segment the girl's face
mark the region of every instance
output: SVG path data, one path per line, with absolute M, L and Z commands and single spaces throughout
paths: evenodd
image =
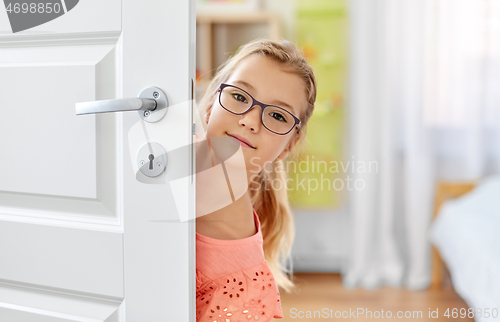
M 266 129 L 261 122 L 261 107 L 257 105 L 244 115 L 236 115 L 227 111 L 220 105 L 217 92 L 209 118 L 207 130 L 207 137 L 225 137 L 238 136 L 247 140 L 253 148 L 243 144 L 242 147 L 248 176 L 256 175 L 263 169 L 265 165 L 279 158 L 284 159 L 295 145 L 299 138 L 296 134 L 296 127 L 286 135 L 278 135 Z M 306 101 L 305 85 L 302 79 L 297 75 L 287 71 L 277 62 L 263 55 L 253 55 L 242 60 L 225 83 L 239 87 L 246 91 L 257 100 L 266 104 L 273 104 L 284 108 L 300 119 L 304 112 Z

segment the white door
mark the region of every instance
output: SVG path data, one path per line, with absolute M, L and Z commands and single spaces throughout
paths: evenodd
M 22 32 L 12 33 L 5 7 L 0 7 L 0 322 L 59 321 L 195 321 L 195 220 L 181 221 L 177 208 L 194 210 L 194 188 L 190 185 L 181 186 L 181 198 L 174 198 L 168 182 L 175 169 L 168 166 L 162 174 L 145 183 L 136 178 L 134 163 L 138 143 L 157 142 L 168 152 L 173 150 L 183 163 L 193 165 L 193 150 L 188 148 L 192 142 L 192 105 L 184 104 L 185 108 L 171 108 L 158 123 L 146 123 L 133 111 L 83 115 L 76 115 L 74 103 L 121 98 L 134 98 L 147 86 L 156 86 L 164 91 L 171 107 L 191 100 L 193 94 L 195 21 L 194 1 L 83 0 L 67 11 L 76 1 L 62 0 L 64 14 L 53 20 Z M 143 130 L 134 145 L 130 140 L 139 125 Z M 153 127 L 162 131 L 148 132 Z

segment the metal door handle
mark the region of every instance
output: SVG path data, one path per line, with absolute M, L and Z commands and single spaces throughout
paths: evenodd
M 156 109 L 157 104 L 154 99 L 134 98 L 127 98 L 123 99 L 115 99 L 76 103 L 75 107 L 78 115 L 111 112 L 125 111 L 144 110 L 142 111 L 149 110 L 151 111 Z
M 143 89 L 137 98 L 114 99 L 75 103 L 76 114 L 80 115 L 101 113 L 130 111 L 138 111 L 139 116 L 144 120 L 148 122 L 155 122 L 161 120 L 166 113 L 168 105 L 168 101 L 166 96 L 162 90 L 156 87 L 148 87 Z

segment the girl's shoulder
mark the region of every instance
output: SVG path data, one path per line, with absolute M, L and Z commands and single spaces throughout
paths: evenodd
M 196 270 L 197 284 L 197 321 L 211 321 L 215 318 L 223 317 L 233 321 L 245 320 L 249 318 L 265 322 L 273 319 L 283 317 L 280 302 L 280 296 L 276 282 L 269 266 L 265 259 L 262 247 L 262 235 L 258 216 L 254 210 L 254 221 L 257 232 L 252 236 L 246 238 L 234 240 L 223 240 L 211 238 L 197 233 Z
M 197 233 L 196 236 L 196 268 L 204 274 L 211 280 L 251 267 L 265 263 L 265 258 L 263 250 L 263 240 L 260 228 L 260 223 L 254 214 L 257 232 L 252 236 L 245 238 L 233 240 L 224 240 L 207 237 Z

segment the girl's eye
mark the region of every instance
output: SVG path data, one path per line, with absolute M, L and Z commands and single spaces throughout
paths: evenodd
M 240 102 L 247 103 L 247 100 L 245 96 L 238 93 L 233 93 L 232 95 L 234 99 Z
M 279 121 L 283 122 L 287 122 L 285 118 L 282 114 L 275 112 L 271 112 L 269 115 Z

